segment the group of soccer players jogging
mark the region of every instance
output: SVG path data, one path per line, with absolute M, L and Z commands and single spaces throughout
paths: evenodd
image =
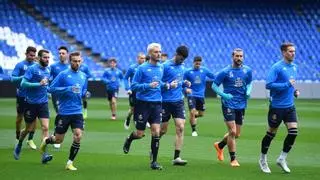
M 184 104 L 184 96 L 186 96 L 189 109 L 189 117 L 192 130 L 191 136 L 199 136 L 196 127 L 198 118 L 204 116 L 205 106 L 205 100 L 206 78 L 213 79 L 212 88 L 221 98 L 221 107 L 225 125 L 228 131 L 219 142 L 212 143 L 219 161 L 224 161 L 223 149 L 227 145 L 230 158 L 230 166 L 235 167 L 241 166 L 236 157 L 236 139 L 240 136 L 248 100 L 252 89 L 252 71 L 250 67 L 243 64 L 244 56 L 244 51 L 237 47 L 231 52 L 232 63 L 214 74 L 207 68 L 202 66 L 202 56 L 193 57 L 193 68 L 186 68 L 184 62 L 189 54 L 189 48 L 184 45 L 177 47 L 174 57 L 161 63 L 161 45 L 157 43 L 150 43 L 147 48 L 147 56 L 143 53 L 138 54 L 136 64 L 131 65 L 124 76 L 120 70 L 116 68 L 117 60 L 113 58 L 109 59 L 109 67 L 105 71 L 102 78 L 106 86 L 110 109 L 112 114 L 111 119 L 116 121 L 116 101 L 121 81 L 124 80 L 125 88 L 129 97 L 130 108 L 124 123 L 125 129 L 129 129 L 131 116 L 133 116 L 135 128 L 124 141 L 123 150 L 125 154 L 129 153 L 132 142 L 145 136 L 146 126 L 150 127 L 151 134 L 150 157 L 150 169 L 161 170 L 162 166 L 157 162 L 160 141 L 167 132 L 169 121 L 172 116 L 175 126 L 175 145 L 172 165 L 187 165 L 187 160 L 181 158 L 180 154 L 183 146 L 186 114 Z M 73 141 L 66 167 L 69 170 L 78 170 L 72 164 L 80 148 L 80 142 L 84 125 L 84 116 L 87 116 L 86 105 L 86 97 L 88 97 L 87 85 L 90 74 L 87 66 L 81 65 L 82 59 L 80 52 L 73 52 L 69 54 L 69 63 L 67 63 L 68 55 L 68 50 L 65 46 L 59 48 L 60 61 L 48 68 L 49 51 L 41 49 L 38 53 L 39 63 L 34 63 L 36 48 L 28 47 L 26 53 L 26 60 L 17 64 L 12 74 L 12 81 L 18 82 L 17 103 L 16 137 L 18 141 L 14 150 L 14 158 L 19 160 L 23 141 L 28 133 L 29 135 L 27 143 L 31 148 L 36 149 L 36 145 L 32 141 L 33 135 L 36 128 L 36 119 L 40 119 L 43 139 L 40 149 L 42 155 L 41 160 L 43 164 L 53 159 L 46 149 L 48 144 L 61 144 L 68 128 L 70 125 L 73 133 Z M 298 97 L 300 92 L 295 87 L 295 80 L 297 76 L 297 65 L 293 63 L 295 55 L 295 45 L 289 42 L 281 44 L 280 48 L 283 58 L 273 65 L 266 79 L 266 89 L 270 90 L 270 102 L 268 116 L 268 129 L 261 143 L 261 154 L 259 160 L 260 169 L 265 173 L 271 173 L 267 160 L 267 153 L 272 140 L 275 136 L 278 128 L 283 121 L 286 126 L 288 133 L 284 141 L 282 150 L 279 157 L 276 161 L 285 173 L 291 173 L 287 165 L 286 158 L 294 143 L 298 132 L 296 112 L 294 102 L 294 97 Z M 51 93 L 55 111 L 57 112 L 54 134 L 50 137 L 48 131 L 49 127 L 48 92 Z M 20 132 L 23 117 L 26 124 L 25 128 Z M 222 83 L 223 89 L 219 88 Z

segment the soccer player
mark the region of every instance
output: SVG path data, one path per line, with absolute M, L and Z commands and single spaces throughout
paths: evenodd
M 82 97 L 86 96 L 87 88 L 87 81 L 86 74 L 79 70 L 82 60 L 80 52 L 71 52 L 69 58 L 71 68 L 61 72 L 53 81 L 50 86 L 49 91 L 56 96 L 59 102 L 59 110 L 55 120 L 55 135 L 48 138 L 43 141 L 39 149 L 45 154 L 47 144 L 62 143 L 69 126 L 71 127 L 73 134 L 73 142 L 71 146 L 68 160 L 65 169 L 74 171 L 78 169 L 73 166 L 73 162 L 80 148 L 80 143 L 84 126 L 84 122 L 82 112 Z
M 161 45 L 157 43 L 152 43 L 147 46 L 147 51 L 150 58 L 148 62 L 146 62 L 139 66 L 133 78 L 131 89 L 136 92 L 136 97 L 137 99 L 134 112 L 134 119 L 136 123 L 136 131 L 133 131 L 126 139 L 123 148 L 124 153 L 126 154 L 129 152 L 132 141 L 144 137 L 144 132 L 146 128 L 146 124 L 148 121 L 151 125 L 151 136 L 152 134 L 151 143 L 151 163 L 150 168 L 156 170 L 161 170 L 162 166 L 157 162 L 158 153 L 160 137 L 160 129 L 162 105 L 161 104 L 162 99 L 161 92 L 161 88 L 164 88 L 165 85 L 161 81 L 163 74 L 163 68 L 161 64 L 159 64 L 161 52 Z
M 119 89 L 122 79 L 123 81 L 123 76 L 122 71 L 117 68 L 117 60 L 113 57 L 108 60 L 110 68 L 107 68 L 104 73 L 102 79 L 103 77 L 103 81 L 106 85 L 107 92 L 107 96 L 112 115 L 111 118 L 112 120 L 116 120 L 117 100 Z
M 182 148 L 184 137 L 185 113 L 184 104 L 183 97 L 184 99 L 183 92 L 183 88 L 191 85 L 190 81 L 184 81 L 183 77 L 186 69 L 183 62 L 188 56 L 189 51 L 187 47 L 182 45 L 176 49 L 176 54 L 172 60 L 168 60 L 163 64 L 164 70 L 162 81 L 168 84 L 173 84 L 173 86 L 170 86 L 167 90 L 163 90 L 162 95 L 162 111 L 161 136 L 166 134 L 171 116 L 174 118 L 175 124 L 176 133 L 175 142 L 175 148 L 173 162 L 172 160 L 173 165 L 186 165 L 188 161 L 181 159 L 180 154 Z
M 245 113 L 245 109 L 247 105 L 247 100 L 250 96 L 251 91 L 252 87 L 251 83 L 252 79 L 252 70 L 247 66 L 243 65 L 244 52 L 241 48 L 235 48 L 232 53 L 232 58 L 233 60 L 232 65 L 227 66 L 219 72 L 216 75 L 212 85 L 212 89 L 219 95 L 221 96 L 222 107 L 222 111 L 224 116 L 224 120 L 228 130 L 228 133 L 225 134 L 223 139 L 219 142 L 213 143 L 217 153 L 218 160 L 222 161 L 224 160 L 223 153 L 223 149 L 225 145 L 228 145 L 229 153 L 231 159 L 230 164 L 232 167 L 236 167 L 240 166 L 240 165 L 236 158 L 236 138 L 240 137 L 241 128 L 244 118 Z M 223 92 L 217 87 L 221 84 L 223 85 Z
M 69 68 L 68 57 L 68 48 L 64 46 L 60 46 L 58 49 L 59 53 L 59 62 L 57 62 L 51 65 L 50 68 L 51 71 L 50 76 L 50 81 L 53 81 L 58 74 L 63 71 Z M 57 101 L 55 96 L 52 96 L 52 101 L 55 112 L 58 113 L 58 109 Z
M 12 73 L 12 79 L 11 77 L 12 82 L 16 83 L 17 85 L 16 106 L 17 113 L 16 120 L 16 137 L 17 141 L 19 141 L 21 129 L 21 125 L 23 118 L 25 108 L 26 104 L 26 89 L 20 86 L 21 82 L 26 71 L 30 66 L 34 65 L 34 63 L 36 55 L 36 48 L 34 47 L 29 46 L 26 50 L 26 59 L 22 61 L 17 64 L 16 65 Z M 35 132 L 35 128 L 29 132 L 27 143 L 31 148 L 35 150 L 37 148 L 33 140 L 33 137 Z
M 50 81 L 52 82 L 59 73 L 69 68 L 68 55 L 68 48 L 64 46 L 60 46 L 58 49 L 59 53 L 59 62 L 57 62 L 51 65 L 50 68 L 51 71 L 50 76 Z M 52 97 L 51 95 L 52 99 L 53 106 L 55 110 L 56 114 L 58 114 L 58 108 L 57 99 L 53 94 Z M 53 144 L 54 148 L 60 148 L 61 145 L 59 144 Z
M 298 98 L 299 92 L 295 87 L 295 81 L 297 74 L 297 65 L 293 63 L 295 55 L 295 44 L 288 42 L 281 44 L 280 48 L 282 53 L 283 59 L 277 62 L 272 66 L 267 78 L 266 83 L 266 89 L 270 89 L 270 102 L 268 116 L 268 129 L 265 136 L 263 138 L 261 144 L 261 153 L 259 163 L 261 170 L 265 173 L 272 173 L 268 166 L 267 159 L 267 153 L 272 140 L 275 136 L 279 126 L 281 123 L 283 121 L 287 128 L 288 133 L 284 141 L 282 151 L 276 162 L 281 167 L 284 172 L 289 173 L 291 172 L 287 165 L 286 158 L 294 143 L 298 132 L 298 125 L 296 111 L 294 103 L 294 96 Z
M 127 118 L 125 119 L 124 126 L 125 129 L 129 129 L 130 124 L 130 120 L 132 115 L 134 111 L 134 107 L 136 100 L 136 94 L 135 92 L 131 90 L 131 86 L 133 77 L 139 65 L 140 65 L 145 62 L 145 59 L 146 57 L 144 53 L 140 52 L 137 57 L 137 61 L 136 63 L 131 65 L 127 71 L 124 77 L 124 81 L 125 89 L 126 90 L 128 95 L 129 95 L 129 102 L 130 108 L 128 112 Z
M 206 79 L 207 77 L 213 79 L 214 79 L 214 75 L 208 68 L 201 66 L 202 61 L 202 57 L 200 56 L 195 56 L 193 62 L 193 68 L 188 69 L 185 73 L 184 75 L 184 79 L 190 81 L 191 83 L 191 88 L 190 86 L 191 91 L 189 94 L 187 93 L 188 100 L 188 104 L 190 116 L 190 123 L 192 130 L 192 136 L 198 136 L 198 134 L 196 130 L 197 121 L 197 117 L 202 117 L 204 113 L 205 109 L 205 99 Z
M 34 65 L 29 67 L 26 72 L 21 83 L 21 86 L 26 89 L 26 102 L 27 100 L 26 107 L 24 113 L 24 117 L 26 128 L 20 132 L 19 142 L 16 145 L 14 151 L 14 157 L 17 161 L 20 157 L 21 150 L 22 146 L 22 143 L 26 135 L 32 131 L 33 131 L 36 124 L 37 117 L 40 120 L 42 128 L 42 139 L 48 138 L 49 115 L 47 90 L 48 80 L 50 76 L 50 70 L 48 66 L 49 62 L 49 51 L 43 49 L 38 52 L 39 62 L 34 64 Z M 51 160 L 53 156 L 44 153 L 42 157 L 42 162 L 45 163 Z
M 88 100 L 91 95 L 91 93 L 87 90 L 86 95 L 87 96 L 84 96 L 82 100 L 83 108 L 83 118 L 86 119 L 87 119 L 88 115 L 87 108 L 88 104 Z M 92 75 L 90 69 L 89 71 L 89 67 L 86 64 L 82 63 L 80 67 L 80 71 L 84 72 L 86 75 L 87 79 L 91 78 L 92 77 L 94 76 Z M 87 85 L 88 87 L 88 82 Z M 87 87 L 85 88 L 87 89 Z

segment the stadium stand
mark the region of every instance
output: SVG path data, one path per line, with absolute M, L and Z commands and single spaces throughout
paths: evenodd
M 280 59 L 279 46 L 282 41 L 291 41 L 297 44 L 297 63 L 300 67 L 300 80 L 309 81 L 319 81 L 319 74 L 320 64 L 316 54 L 320 48 L 320 43 L 319 22 L 319 4 L 317 0 L 294 0 L 289 2 L 285 0 L 235 0 L 215 1 L 203 0 L 199 1 L 187 0 L 175 0 L 171 1 L 161 0 L 94 0 L 90 1 L 82 0 L 57 0 L 53 1 L 33 0 L 26 0 L 46 17 L 90 48 L 96 53 L 100 53 L 103 59 L 113 56 L 118 57 L 118 67 L 125 70 L 135 59 L 137 52 L 146 51 L 146 45 L 151 42 L 160 42 L 163 46 L 163 51 L 172 56 L 176 47 L 181 44 L 185 44 L 190 47 L 190 58 L 186 65 L 191 65 L 191 58 L 196 55 L 202 55 L 205 65 L 215 72 L 226 66 L 231 60 L 231 52 L 233 48 L 240 47 L 245 50 L 245 62 L 253 68 L 253 76 L 255 80 L 264 80 L 270 65 Z M 92 61 L 87 62 L 93 70 L 100 68 Z M 43 43 L 49 46 L 54 46 L 55 41 L 48 43 Z M 15 14 L 20 14 L 21 18 L 27 18 L 16 10 Z M 33 38 L 41 44 L 41 39 L 39 42 L 38 36 Z M 57 37 L 49 35 L 49 39 Z M 30 25 L 26 28 L 32 29 Z M 18 23 L 13 23 L 16 27 Z M 9 6 L 5 4 L 1 6 Z

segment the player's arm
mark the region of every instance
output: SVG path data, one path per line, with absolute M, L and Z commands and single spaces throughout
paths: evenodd
M 250 96 L 252 89 L 252 71 L 250 68 L 247 73 L 248 76 L 246 80 L 246 98 L 249 99 L 250 97 Z
M 84 84 L 82 88 L 81 97 L 84 98 L 90 98 L 91 94 L 87 89 L 88 80 L 86 79 Z
M 226 75 L 227 74 L 223 71 L 221 71 L 221 73 L 220 71 L 214 80 L 212 84 L 212 89 L 220 96 L 224 99 L 229 100 L 233 98 L 233 96 L 232 95 L 228 93 L 224 93 L 219 87 L 220 85 L 223 81 Z
M 23 75 L 21 76 L 19 76 L 20 72 L 20 68 L 19 64 L 17 64 L 14 69 L 12 73 L 11 80 L 13 82 L 21 83 L 22 78 L 23 80 Z
M 109 72 L 105 71 L 102 77 L 102 81 L 106 84 L 109 84 L 110 82 L 108 75 L 108 73 Z
M 137 92 L 141 91 L 144 91 L 152 88 L 149 83 L 141 83 L 142 75 L 142 69 L 139 67 L 134 76 L 133 79 L 131 87 L 132 90 Z
M 206 72 L 206 76 L 211 79 L 213 80 L 215 77 L 214 73 L 207 68 L 205 68 Z
M 33 88 L 47 85 L 48 81 L 46 78 L 43 79 L 39 82 L 33 82 L 35 83 L 30 82 L 30 80 L 33 76 L 33 72 L 31 68 L 29 70 L 28 68 L 22 80 L 20 85 L 22 86 L 20 87 L 27 88 Z
M 72 87 L 68 86 L 70 87 L 60 87 L 61 80 L 63 80 L 64 76 L 63 77 L 63 73 L 59 73 L 59 74 L 51 83 L 48 91 L 53 94 L 61 94 L 72 91 Z
M 130 90 L 129 79 L 132 75 L 132 69 L 130 66 L 129 68 L 125 74 L 124 79 L 125 90 L 127 91 Z
M 287 88 L 292 86 L 292 83 L 290 81 L 281 83 L 275 82 L 276 81 L 278 76 L 278 72 L 276 68 L 271 68 L 271 69 L 268 75 L 266 83 L 266 89 L 280 91 L 287 89 Z

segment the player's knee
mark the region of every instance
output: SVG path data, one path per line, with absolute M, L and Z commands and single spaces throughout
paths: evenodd
M 43 132 L 48 132 L 48 126 L 43 125 L 41 128 Z
M 81 133 L 77 134 L 74 134 L 74 141 L 78 143 L 80 142 L 82 135 Z
M 236 137 L 236 131 L 234 130 L 229 130 L 229 136 L 234 137 Z

